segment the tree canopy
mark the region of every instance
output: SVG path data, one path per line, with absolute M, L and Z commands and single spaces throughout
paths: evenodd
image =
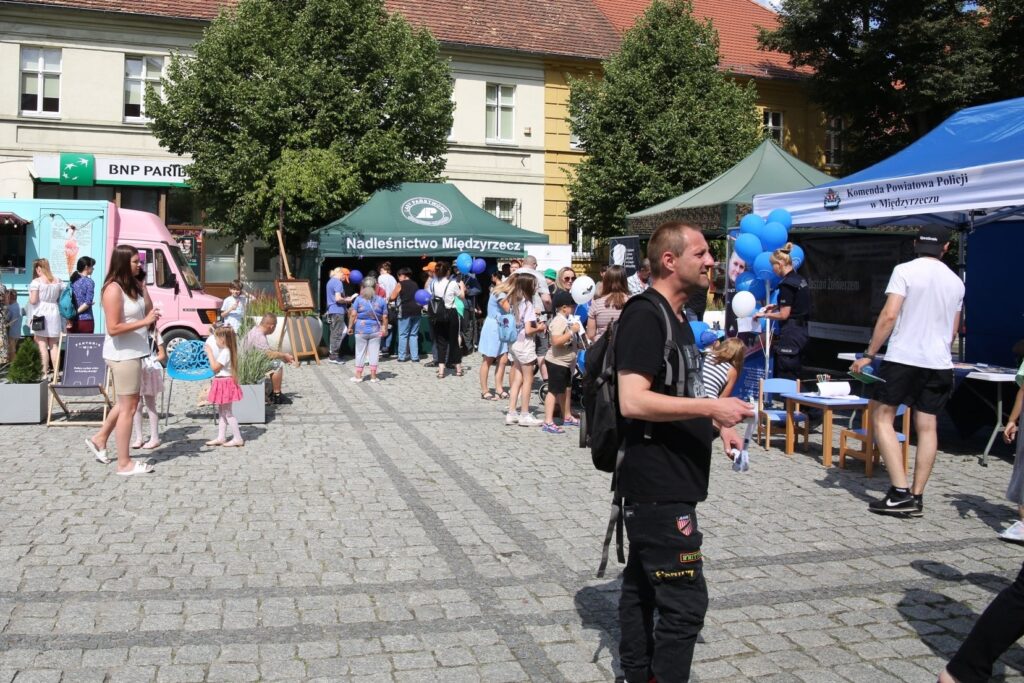
M 626 214 L 681 194 L 717 176 L 750 152 L 764 137 L 755 109 L 756 93 L 752 81 L 743 86 L 719 69 L 718 35 L 711 23 L 695 20 L 690 0 L 655 0 L 633 28 L 625 34 L 620 51 L 603 64 L 603 78 L 572 79 L 570 99 L 570 125 L 588 153 L 569 178 L 569 217 L 588 234 L 602 237 L 622 233 Z
M 206 213 L 206 224 L 240 241 L 251 236 L 268 236 L 277 226 L 280 205 L 284 203 L 286 234 L 292 242 L 363 203 L 378 188 L 406 181 L 437 180 L 445 165 L 446 140 L 452 124 L 451 78 L 448 63 L 440 57 L 438 44 L 426 30 L 413 30 L 403 18 L 386 14 L 382 0 L 242 0 L 234 10 L 226 10 L 206 29 L 192 56 L 173 55 L 163 84 L 163 99 L 147 94 L 152 132 L 173 153 L 192 155 L 188 179 Z
M 809 77 L 812 95 L 828 115 L 844 118 L 844 175 L 880 161 L 919 138 L 955 111 L 966 106 L 1024 94 L 1020 35 L 1024 0 L 997 0 L 981 3 L 958 0 L 783 0 L 780 10 L 780 26 L 774 31 L 761 30 L 761 47 L 787 53 L 795 66 L 811 66 L 815 72 Z

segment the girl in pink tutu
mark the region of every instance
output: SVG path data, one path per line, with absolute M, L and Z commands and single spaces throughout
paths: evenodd
M 242 392 L 237 380 L 237 339 L 234 329 L 226 325 L 215 329 L 213 334 L 207 340 L 205 350 L 212 369 L 215 374 L 208 396 L 209 403 L 217 405 L 219 414 L 217 439 L 206 442 L 207 446 L 218 446 L 239 447 L 244 445 L 239 429 L 239 424 L 232 411 L 232 404 L 242 398 Z M 226 429 L 229 425 L 232 432 L 232 441 L 226 441 Z

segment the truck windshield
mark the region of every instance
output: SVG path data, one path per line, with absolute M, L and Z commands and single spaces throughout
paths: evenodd
M 171 254 L 180 271 L 185 282 L 190 291 L 196 291 L 202 289 L 201 283 L 194 273 L 179 247 L 175 244 L 167 244 Z

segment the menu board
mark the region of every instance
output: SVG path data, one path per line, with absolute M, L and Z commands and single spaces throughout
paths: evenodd
M 275 287 L 280 307 L 285 311 L 297 311 L 314 310 L 315 307 L 309 280 L 276 280 Z

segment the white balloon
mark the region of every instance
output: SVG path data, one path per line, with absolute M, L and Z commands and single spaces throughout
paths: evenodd
M 740 291 L 735 294 L 732 301 L 732 307 L 733 311 L 738 318 L 745 318 L 751 316 L 754 312 L 756 308 L 756 298 L 751 292 L 745 291 Z
M 570 292 L 575 302 L 580 305 L 584 304 L 592 300 L 594 296 L 596 287 L 594 280 L 588 276 L 581 276 L 574 281 L 571 287 Z

